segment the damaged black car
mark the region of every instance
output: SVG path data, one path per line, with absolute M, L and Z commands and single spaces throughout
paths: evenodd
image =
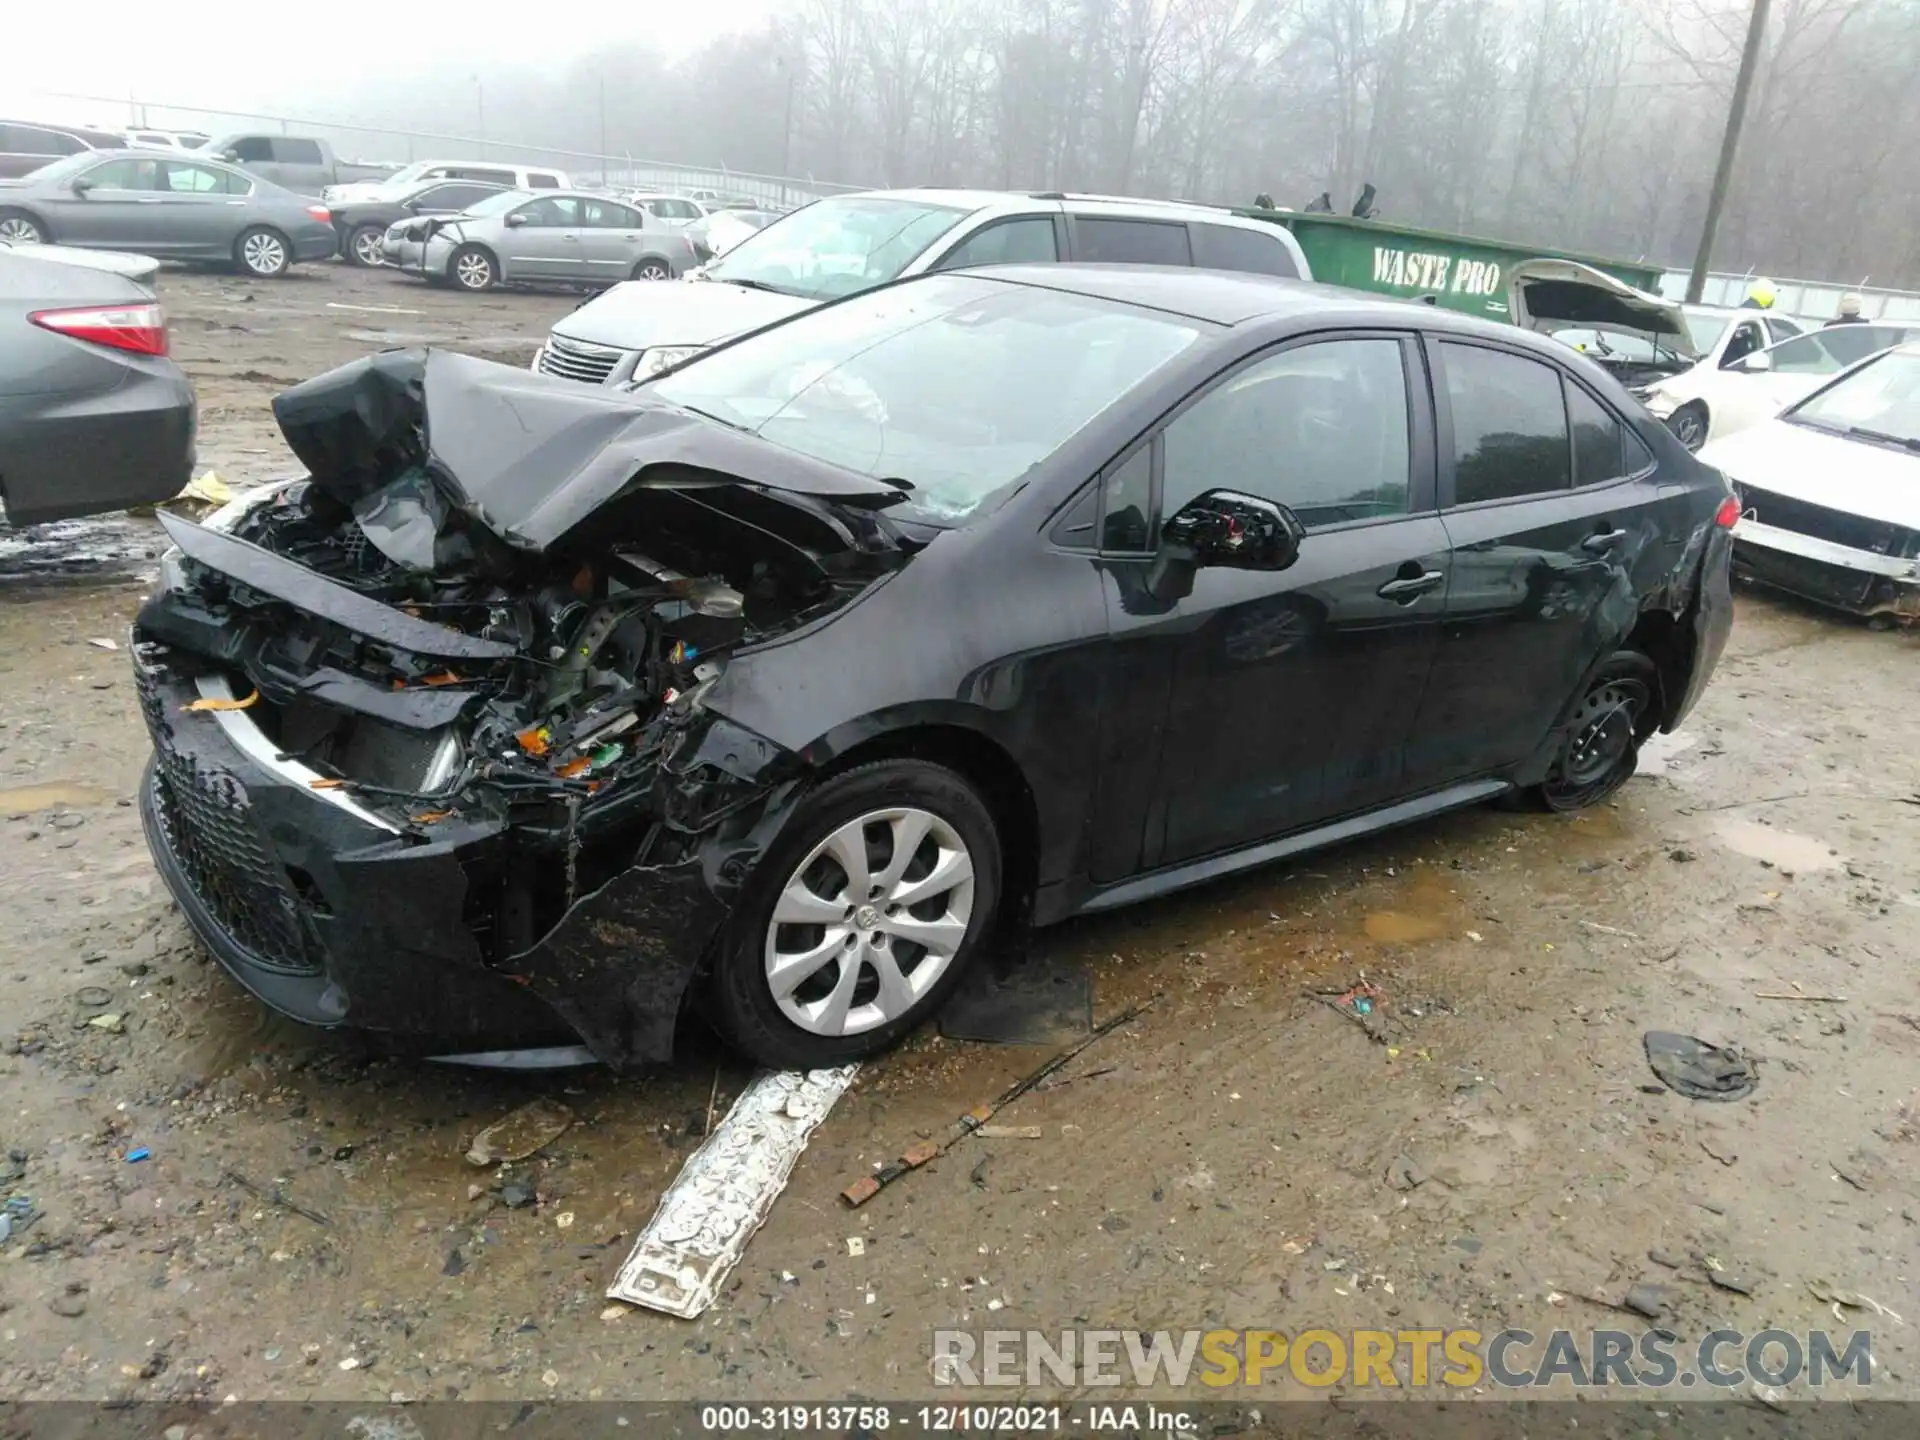
M 203 523 L 163 516 L 174 547 L 134 628 L 133 658 L 154 752 L 141 804 L 156 865 L 195 931 L 234 978 L 284 1014 L 458 1055 L 577 1043 L 615 1067 L 665 1060 L 689 1011 L 768 1065 L 824 1066 L 881 1049 L 932 1013 L 999 933 L 1123 904 L 1381 828 L 1499 796 L 1563 811 L 1598 802 L 1630 776 L 1641 740 L 1680 721 L 1707 681 L 1727 635 L 1730 492 L 1601 372 L 1565 348 L 1504 326 L 1277 281 L 1190 271 L 1051 266 L 926 275 L 809 312 L 711 351 L 623 395 L 438 351 L 385 351 L 284 392 L 274 410 L 306 477 L 241 498 Z

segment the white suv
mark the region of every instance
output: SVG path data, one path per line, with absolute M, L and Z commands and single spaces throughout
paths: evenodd
M 1063 261 L 1191 266 L 1312 279 L 1308 264 L 1293 236 L 1281 227 L 1201 205 L 1082 195 L 916 189 L 860 193 L 821 200 L 774 221 L 683 282 L 631 282 L 615 286 L 558 321 L 532 363 L 535 370 L 584 383 L 614 385 L 648 377 L 714 344 L 824 302 L 925 271 L 995 264 Z

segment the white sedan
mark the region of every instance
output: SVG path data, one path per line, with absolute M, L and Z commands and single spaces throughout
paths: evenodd
M 1729 475 L 1741 500 L 1742 516 L 1735 529 L 1734 572 L 1886 624 L 1896 619 L 1920 619 L 1920 344 L 1909 344 L 1875 355 L 1827 382 L 1779 415 L 1703 447 L 1699 458 Z
M 1668 425 L 1688 449 L 1698 451 L 1702 444 L 1732 435 L 1774 415 L 1815 389 L 1826 379 L 1874 353 L 1914 337 L 1915 331 L 1905 327 L 1862 324 L 1833 326 L 1788 339 L 1730 362 L 1703 363 L 1650 387 L 1643 398 L 1649 410 Z

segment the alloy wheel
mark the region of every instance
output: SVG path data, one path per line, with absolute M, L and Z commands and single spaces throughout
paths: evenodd
M 647 261 L 638 266 L 635 272 L 635 278 L 645 281 L 660 281 L 672 278 L 670 268 L 658 261 Z
M 375 267 L 381 266 L 385 263 L 381 248 L 382 240 L 380 233 L 370 228 L 365 228 L 353 234 L 352 243 L 355 257 L 362 266 Z
M 1706 439 L 1706 425 L 1698 411 L 1690 408 L 1684 410 L 1675 416 L 1673 429 L 1676 437 L 1689 452 L 1697 451 Z
M 30 220 L 22 216 L 9 216 L 0 220 L 0 239 L 15 244 L 36 244 L 42 242 L 42 236 L 37 226 Z
M 259 275 L 271 276 L 280 272 L 287 265 L 286 250 L 281 241 L 273 235 L 262 232 L 248 236 L 242 248 L 242 260 L 248 269 Z
M 904 1016 L 938 983 L 965 941 L 973 915 L 975 888 L 972 856 L 952 825 L 924 809 L 901 807 L 870 812 L 837 828 L 817 844 L 788 878 L 776 898 L 764 945 L 765 979 L 784 1018 L 811 1034 L 836 1038 L 872 1030 Z
M 461 286 L 471 290 L 484 290 L 492 283 L 492 265 L 485 256 L 477 253 L 469 252 L 458 257 L 455 264 L 455 276 Z

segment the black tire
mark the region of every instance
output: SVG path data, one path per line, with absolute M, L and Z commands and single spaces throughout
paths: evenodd
M 1560 814 L 1590 807 L 1610 797 L 1636 772 L 1638 747 L 1655 731 L 1661 718 L 1661 695 L 1658 669 L 1648 657 L 1634 650 L 1619 650 L 1608 656 L 1589 679 L 1566 726 L 1562 746 L 1545 780 L 1523 793 L 1527 806 Z
M 367 268 L 383 267 L 385 263 L 379 252 L 379 245 L 385 234 L 385 227 L 375 224 L 363 224 L 352 228 L 342 240 L 341 254 L 348 264 Z M 363 253 L 363 246 L 368 250 L 372 258 Z
M 255 226 L 243 231 L 236 240 L 233 250 L 234 261 L 243 274 L 262 279 L 280 278 L 288 272 L 293 262 L 293 248 L 291 242 L 282 232 L 267 226 Z
M 46 244 L 50 242 L 50 236 L 44 223 L 28 212 L 14 208 L 0 208 L 0 229 L 8 232 L 6 237 L 16 243 Z
M 747 881 L 714 961 L 710 985 L 716 1027 L 729 1043 L 752 1061 L 777 1068 L 816 1068 L 847 1063 L 885 1049 L 937 1011 L 976 958 L 984 938 L 993 932 L 1000 898 L 1002 855 L 997 828 L 985 803 L 963 776 L 943 767 L 915 760 L 888 760 L 862 765 L 831 778 L 804 796 Z M 826 838 L 870 812 L 903 807 L 921 809 L 952 829 L 972 861 L 972 906 L 965 933 L 942 974 L 898 1017 L 857 1034 L 828 1036 L 804 1029 L 783 1013 L 767 979 L 766 950 L 774 922 L 774 904 L 810 855 Z M 857 984 L 878 978 L 869 970 Z M 826 962 L 837 969 L 847 961 L 837 959 Z
M 1709 414 L 1703 402 L 1690 401 L 1675 410 L 1666 422 L 1669 428 L 1689 452 L 1697 452 L 1706 441 L 1709 431 Z
M 455 288 L 476 293 L 492 289 L 498 285 L 500 277 L 497 258 L 486 247 L 476 244 L 463 244 L 454 250 L 447 263 L 446 277 Z
M 630 276 L 633 281 L 656 281 L 670 280 L 674 278 L 671 264 L 658 257 L 645 257 L 636 264 Z

